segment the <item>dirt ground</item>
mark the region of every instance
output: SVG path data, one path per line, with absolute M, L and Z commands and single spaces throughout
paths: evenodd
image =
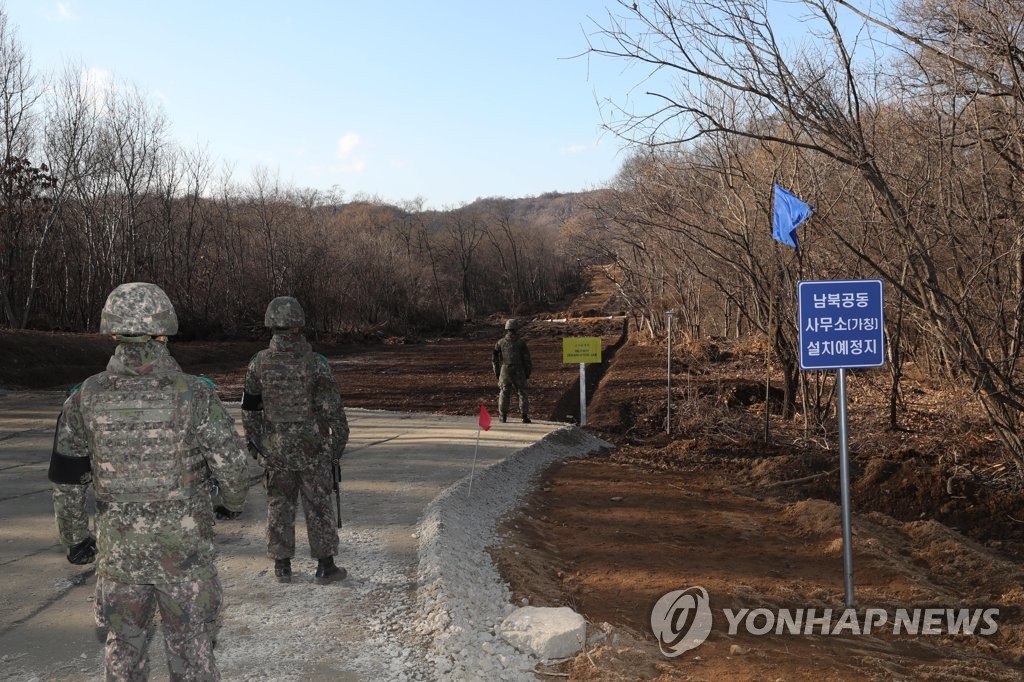
M 728 430 L 727 414 L 695 438 L 649 435 L 645 445 L 634 427 L 623 437 L 621 415 L 641 410 L 646 398 L 636 392 L 638 356 L 648 355 L 644 347 L 626 346 L 616 360 L 629 365 L 629 377 L 618 394 L 621 409 L 595 414 L 594 427 L 621 446 L 609 456 L 569 462 L 548 471 L 540 489 L 505 526 L 503 544 L 491 551 L 517 600 L 545 606 L 571 605 L 592 623 L 610 623 L 617 637 L 564 664 L 545 669 L 578 680 L 847 680 L 852 679 L 1021 680 L 1024 633 L 1022 574 L 1019 564 L 1024 516 L 1019 491 L 991 488 L 951 477 L 956 468 L 942 457 L 958 446 L 942 442 L 941 433 L 890 434 L 889 442 L 853 431 L 854 585 L 859 610 L 940 607 L 999 608 L 999 631 L 991 637 L 826 636 L 726 634 L 726 623 L 717 620 L 708 642 L 676 659 L 660 654 L 648 620 L 655 602 L 665 593 L 691 586 L 704 586 L 714 609 L 831 608 L 838 615 L 844 605 L 842 546 L 836 452 L 803 446 L 773 421 L 773 444 L 767 447 Z M 597 394 L 606 405 L 615 402 L 606 387 L 618 377 L 614 363 Z M 714 418 L 722 407 L 679 405 Z M 754 426 L 764 403 L 743 410 Z M 906 440 L 929 442 L 930 454 L 922 454 Z M 665 368 L 659 362 L 647 375 L 652 379 Z M 957 484 L 952 496 L 945 489 L 950 479 Z M 968 435 L 960 435 L 959 448 L 972 441 Z
M 905 383 L 898 431 L 887 427 L 889 376 L 885 369 L 848 374 L 855 601 L 862 620 L 866 609 L 999 608 L 998 631 L 990 636 L 894 634 L 884 628 L 869 635 L 750 635 L 741 627 L 731 636 L 719 610 L 829 608 L 838 616 L 845 607 L 836 415 L 827 413 L 819 426 L 780 417 L 778 385 L 770 386 L 768 437 L 765 441 L 764 349 L 750 343 L 722 347 L 706 341 L 677 348 L 673 358 L 672 436 L 666 435 L 666 348 L 628 343 L 617 351 L 591 401 L 589 427 L 620 447 L 604 457 L 567 462 L 548 471 L 539 489 L 504 526 L 502 544 L 491 551 L 518 603 L 574 608 L 611 635 L 572 660 L 538 669 L 542 677 L 576 680 L 1018 680 L 1024 678 L 1024 592 L 1020 562 L 1024 554 L 1024 498 L 1021 487 L 970 396 L 909 378 Z M 662 594 L 692 586 L 705 587 L 717 616 L 708 641 L 671 660 L 660 653 L 650 622 L 652 609 Z M 826 395 L 835 377 L 821 376 Z
M 921 381 L 906 381 L 898 431 L 887 428 L 887 370 L 851 371 L 848 382 L 854 523 L 854 585 L 858 609 L 999 608 L 997 633 L 986 636 L 908 636 L 879 630 L 870 635 L 728 635 L 720 609 L 844 608 L 837 443 L 833 414 L 817 426 L 778 414 L 778 389 L 770 390 L 769 440 L 764 441 L 764 349 L 752 343 L 719 346 L 709 341 L 674 349 L 672 435 L 666 435 L 665 349 L 624 339 L 607 280 L 596 276 L 592 290 L 560 314 L 533 319 L 526 332 L 534 360 L 531 399 L 533 417 L 569 422 L 578 416 L 578 366 L 561 364 L 563 336 L 602 336 L 607 362 L 588 371 L 588 427 L 619 447 L 609 455 L 564 463 L 548 471 L 537 492 L 503 526 L 503 542 L 491 551 L 517 602 L 571 606 L 607 635 L 574 659 L 538 668 L 538 679 L 603 680 L 847 680 L 851 679 L 1016 680 L 1024 678 L 1024 504 L 1020 484 L 969 396 Z M 501 320 L 470 327 L 457 338 L 361 340 L 357 343 L 317 342 L 316 347 L 330 358 L 348 406 L 450 414 L 475 414 L 482 401 L 496 413 L 490 355 Z M 97 336 L 1 332 L 0 387 L 70 386 L 104 365 L 112 343 Z M 692 586 L 704 586 L 717 613 L 709 640 L 676 659 L 661 655 L 650 625 L 651 608 L 664 593 Z M 224 400 L 239 400 L 245 362 L 264 342 L 173 343 L 172 352 L 187 370 L 214 378 Z
M 497 384 L 491 369 L 491 355 L 495 342 L 503 333 L 503 319 L 468 327 L 459 338 L 445 337 L 412 340 L 386 336 L 369 342 L 312 341 L 314 349 L 328 357 L 341 388 L 346 406 L 444 414 L 476 414 L 483 402 L 493 416 L 497 414 Z M 0 389 L 72 387 L 91 374 L 104 370 L 115 343 L 99 335 L 0 330 Z M 566 336 L 598 336 L 605 348 L 613 348 L 622 341 L 623 317 L 578 318 L 540 316 L 530 321 L 525 331 L 534 368 L 530 381 L 531 417 L 556 421 L 577 421 L 579 417 L 578 366 L 562 364 L 562 338 Z M 240 401 L 246 364 L 253 354 L 266 346 L 266 340 L 218 342 L 172 342 L 169 350 L 185 371 L 213 379 L 223 400 Z M 514 397 L 510 417 L 518 420 L 518 403 Z

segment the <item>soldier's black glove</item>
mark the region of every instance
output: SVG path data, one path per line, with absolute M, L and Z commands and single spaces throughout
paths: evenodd
M 214 509 L 215 515 L 218 520 L 234 520 L 241 516 L 241 511 L 234 512 L 222 505 L 217 505 Z
M 89 537 L 84 540 L 70 547 L 67 553 L 67 560 L 71 563 L 77 565 L 84 565 L 94 562 L 96 557 L 96 545 L 94 537 Z

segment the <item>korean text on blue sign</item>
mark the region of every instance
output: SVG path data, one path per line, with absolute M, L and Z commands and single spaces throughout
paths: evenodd
M 800 364 L 802 370 L 876 367 L 884 364 L 884 330 L 882 280 L 838 280 L 834 281 L 803 281 L 798 283 Z

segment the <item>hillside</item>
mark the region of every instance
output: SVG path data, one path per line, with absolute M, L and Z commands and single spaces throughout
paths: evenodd
M 562 225 L 573 218 L 580 217 L 588 212 L 588 206 L 593 204 L 605 190 L 595 190 L 590 192 L 568 193 L 551 192 L 535 197 L 527 197 L 514 199 L 498 198 L 487 198 L 479 199 L 467 205 L 463 210 L 476 210 L 498 214 L 506 214 L 514 221 L 557 232 Z

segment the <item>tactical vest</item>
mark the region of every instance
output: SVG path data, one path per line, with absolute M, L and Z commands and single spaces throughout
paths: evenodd
M 512 370 L 516 370 L 521 368 L 521 355 L 519 351 L 520 343 L 517 343 L 518 339 L 514 339 L 507 337 L 502 337 L 498 342 L 501 354 L 501 360 L 502 364 Z
M 313 418 L 312 401 L 312 372 L 305 353 L 295 353 L 275 351 L 266 351 L 261 364 L 260 381 L 262 388 L 263 407 L 265 418 L 272 423 L 287 423 L 308 422 Z
M 105 374 L 88 381 L 82 387 L 82 414 L 91 445 L 93 480 L 97 499 L 113 502 L 152 502 L 186 498 L 196 493 L 205 478 L 205 461 L 191 438 L 191 407 L 182 385 L 185 380 L 181 373 L 172 373 L 143 377 Z

